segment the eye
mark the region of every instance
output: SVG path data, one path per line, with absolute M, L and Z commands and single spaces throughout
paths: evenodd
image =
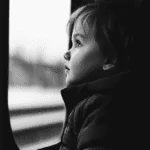
M 77 47 L 81 47 L 82 45 L 81 41 L 77 39 L 75 41 L 75 46 Z

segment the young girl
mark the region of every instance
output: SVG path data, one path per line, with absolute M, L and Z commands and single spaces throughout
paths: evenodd
M 132 149 L 132 138 L 134 134 L 134 126 L 132 125 L 133 115 L 131 112 L 133 99 L 132 94 L 132 90 L 130 64 L 130 53 L 129 53 L 133 46 L 133 6 L 119 3 L 120 4 L 96 3 L 94 4 L 89 4 L 81 7 L 72 14 L 67 26 L 69 36 L 71 43 L 70 49 L 64 54 L 65 61 L 66 83 L 66 88 L 61 90 L 62 97 L 65 103 L 67 112 L 67 117 L 65 126 L 61 141 L 60 150 L 96 150 L 127 149 Z

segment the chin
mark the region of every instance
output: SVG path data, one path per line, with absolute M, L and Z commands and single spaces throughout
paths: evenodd
M 75 80 L 71 79 L 68 77 L 66 77 L 66 85 L 67 87 L 73 85 L 77 84 L 78 82 Z
M 66 85 L 67 87 L 75 84 L 73 83 L 75 82 L 73 82 L 66 80 Z
M 78 85 L 83 83 L 85 83 L 80 81 L 80 80 L 66 80 L 66 86 L 68 87 L 69 86 Z
M 67 87 L 73 84 L 71 82 L 68 78 L 67 76 L 65 82 Z

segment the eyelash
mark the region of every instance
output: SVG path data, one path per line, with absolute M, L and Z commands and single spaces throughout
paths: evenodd
M 75 41 L 75 47 L 81 47 L 82 45 L 81 41 L 77 39 Z

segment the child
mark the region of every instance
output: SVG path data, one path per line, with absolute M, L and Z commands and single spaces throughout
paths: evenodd
M 133 125 L 132 126 L 133 115 L 131 111 L 133 97 L 132 96 L 132 92 L 130 60 L 130 51 L 133 47 L 133 26 L 132 18 L 134 14 L 132 12 L 133 7 L 125 4 L 120 4 L 97 3 L 93 4 L 88 4 L 79 8 L 72 14 L 68 24 L 68 32 L 70 40 L 72 44 L 68 52 L 66 52 L 64 56 L 65 60 L 66 84 L 66 88 L 62 89 L 61 93 L 66 106 L 67 114 L 66 123 L 62 137 L 60 150 L 110 150 L 114 148 L 117 149 L 132 149 L 132 138 L 134 134 Z

